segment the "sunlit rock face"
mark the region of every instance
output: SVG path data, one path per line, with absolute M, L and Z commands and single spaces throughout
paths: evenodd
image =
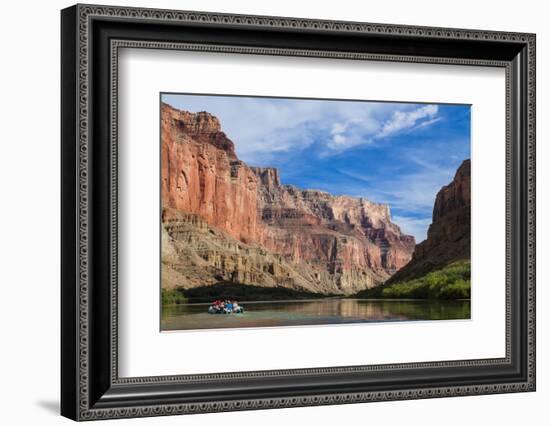
M 332 195 L 322 191 L 300 189 L 290 185 L 283 185 L 277 168 L 251 167 L 238 159 L 234 143 L 222 132 L 220 121 L 207 112 L 191 113 L 163 104 L 161 108 L 161 143 L 162 167 L 161 186 L 163 213 L 163 286 L 193 287 L 226 281 L 272 287 L 279 286 L 325 294 L 349 294 L 378 285 L 410 261 L 415 244 L 414 237 L 403 234 L 398 226 L 391 222 L 389 207 L 366 199 Z
M 388 281 L 392 282 L 403 281 L 425 275 L 425 273 L 459 260 L 470 260 L 471 244 L 471 170 L 470 160 L 466 159 L 458 168 L 453 180 L 447 185 L 441 188 L 436 197 L 433 212 L 432 223 L 428 230 L 427 239 L 415 247 L 412 260 Z

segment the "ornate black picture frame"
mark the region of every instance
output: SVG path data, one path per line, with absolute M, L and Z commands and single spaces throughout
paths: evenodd
M 535 35 L 531 34 L 299 19 L 85 5 L 76 5 L 61 12 L 62 86 L 61 156 L 62 162 L 62 264 L 61 301 L 62 337 L 61 414 L 75 420 L 84 420 L 240 410 L 529 391 L 535 391 Z M 505 358 L 419 363 L 352 366 L 328 366 L 322 368 L 172 376 L 124 378 L 118 377 L 117 276 L 117 55 L 120 47 L 188 50 L 369 60 L 500 67 L 506 70 L 506 116 L 507 133 L 506 198 L 506 354 Z

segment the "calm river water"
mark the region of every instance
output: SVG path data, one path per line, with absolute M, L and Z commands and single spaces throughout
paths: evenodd
M 452 301 L 405 300 L 375 300 L 332 298 L 327 299 L 291 301 L 261 302 L 244 302 L 240 304 L 247 310 L 244 314 L 207 314 L 208 304 L 191 304 L 164 306 L 162 310 L 161 323 L 161 330 L 219 329 L 224 328 L 311 325 L 420 320 L 470 319 L 470 300 Z

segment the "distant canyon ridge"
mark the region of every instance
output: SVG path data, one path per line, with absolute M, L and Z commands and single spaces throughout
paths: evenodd
M 391 219 L 388 205 L 375 203 L 363 198 L 332 195 L 326 192 L 281 184 L 278 169 L 249 166 L 237 157 L 234 144 L 221 129 L 220 121 L 208 112 L 193 113 L 178 110 L 163 102 L 161 106 L 161 148 L 162 246 L 161 250 L 162 286 L 167 289 L 179 287 L 188 289 L 227 282 L 266 287 L 281 287 L 293 290 L 328 295 L 349 295 L 380 285 L 409 263 L 415 251 L 415 237 L 403 233 Z

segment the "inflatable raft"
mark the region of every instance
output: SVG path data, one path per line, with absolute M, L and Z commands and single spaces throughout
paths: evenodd
M 236 314 L 240 314 L 244 313 L 244 308 L 241 306 L 235 306 L 237 307 L 229 306 L 230 307 L 219 305 L 210 305 L 208 309 L 208 313 L 211 314 L 230 314 L 234 313 Z

